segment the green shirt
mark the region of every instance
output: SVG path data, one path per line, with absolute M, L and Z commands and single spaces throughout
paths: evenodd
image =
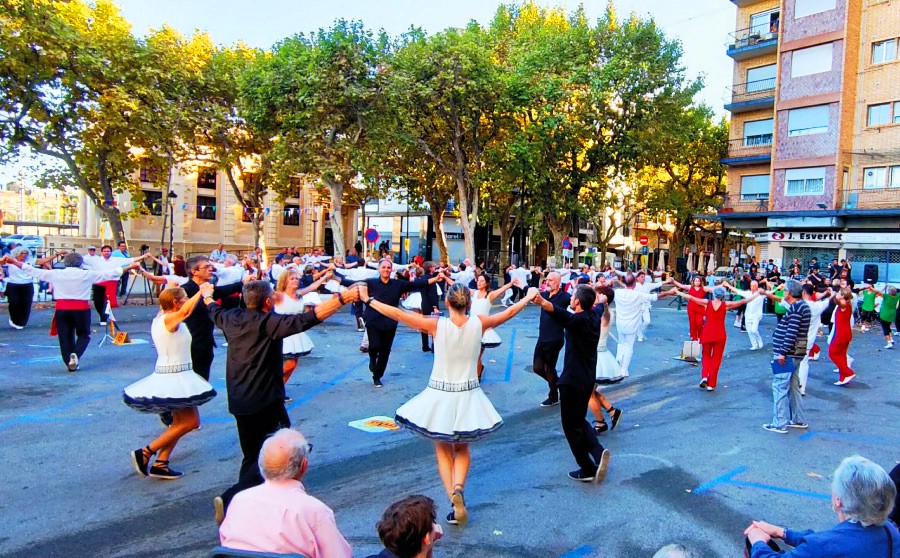
M 863 298 L 863 302 L 861 308 L 864 311 L 870 312 L 875 310 L 875 305 L 876 293 L 872 290 L 867 290 L 862 293 Z
M 780 302 L 775 302 L 774 307 L 774 313 L 780 315 L 786 315 L 788 308 Z M 784 288 L 785 287 L 781 286 L 772 291 L 775 295 L 784 297 Z
M 882 302 L 879 316 L 881 320 L 888 322 L 892 322 L 895 320 L 898 307 L 898 302 L 900 302 L 900 294 L 892 295 L 885 293 L 882 297 Z

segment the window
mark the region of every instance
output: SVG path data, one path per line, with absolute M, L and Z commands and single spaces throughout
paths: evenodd
M 900 101 L 896 101 L 898 102 L 894 102 L 893 109 L 893 123 L 900 123 Z
M 891 122 L 891 107 L 890 103 L 881 103 L 883 104 L 869 105 L 868 107 L 867 126 L 874 126 L 888 124 Z
M 795 78 L 820 73 L 831 71 L 832 67 L 833 53 L 833 43 L 825 44 L 797 50 L 793 51 L 792 56 L 792 60 L 791 77 Z
M 797 19 L 818 13 L 824 12 L 835 8 L 835 0 L 796 0 L 795 3 L 794 14 L 794 18 Z
M 773 119 L 764 119 L 766 120 L 749 121 L 744 123 L 744 132 L 743 145 L 746 147 L 755 146 L 772 145 Z
M 143 190 L 144 199 L 143 204 L 151 215 L 161 216 L 163 211 L 162 193 L 157 191 Z
M 890 168 L 890 182 L 889 184 L 890 188 L 900 188 L 900 165 L 896 165 L 891 167 Z
M 785 191 L 787 196 L 797 196 L 816 195 L 824 193 L 824 183 L 826 171 L 826 167 L 807 167 L 809 168 L 787 169 L 785 173 Z
M 884 188 L 886 184 L 887 171 L 887 167 L 872 167 L 864 169 L 864 189 L 877 189 Z
M 830 112 L 829 105 L 818 105 L 820 106 L 806 107 L 788 111 L 788 128 L 789 136 L 797 136 L 824 133 L 828 131 L 829 127 L 829 120 Z
M 197 188 L 202 188 L 216 190 L 216 170 L 212 168 L 202 168 L 198 170 Z
M 897 41 L 893 39 L 873 43 L 872 52 L 872 63 L 875 64 L 892 61 L 896 59 L 897 45 Z
M 749 175 L 741 177 L 741 201 L 745 201 L 768 200 L 769 194 L 770 174 L 763 175 Z
M 300 226 L 300 209 L 299 205 L 293 205 L 289 204 L 284 206 L 283 211 L 283 224 L 287 226 Z
M 780 11 L 776 9 L 751 15 L 750 22 L 750 34 L 751 38 L 763 38 L 768 39 L 773 35 L 777 35 L 779 25 Z
M 216 220 L 217 201 L 215 197 L 209 196 L 203 196 L 197 195 L 196 219 L 212 220 Z
M 747 69 L 747 79 L 746 92 L 749 93 L 774 89 L 777 70 L 776 64 L 773 64 L 765 66 Z
M 145 166 L 142 166 L 139 171 L 140 177 L 140 182 L 156 182 L 157 178 L 157 169 Z

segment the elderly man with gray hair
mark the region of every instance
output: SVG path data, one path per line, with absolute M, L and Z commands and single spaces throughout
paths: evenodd
M 228 548 L 241 550 L 331 558 L 351 557 L 351 547 L 338 530 L 332 509 L 307 493 L 301 481 L 308 469 L 308 455 L 312 448 L 303 435 L 295 430 L 285 428 L 277 431 L 263 443 L 258 460 L 258 465 L 265 483 L 236 494 L 219 531 L 221 544 Z
M 777 325 L 773 335 L 774 357 L 772 363 L 773 378 L 772 382 L 773 404 L 773 418 L 771 423 L 763 425 L 764 430 L 786 435 L 788 427 L 803 429 L 809 428 L 804 418 L 797 365 L 806 355 L 811 315 L 810 307 L 802 299 L 802 283 L 789 279 L 785 284 L 784 298 L 780 303 L 788 308 L 787 313 Z
M 691 549 L 682 544 L 670 544 L 661 548 L 654 554 L 653 558 L 698 558 L 698 555 Z
M 842 558 L 900 558 L 900 533 L 895 525 L 888 520 L 897 492 L 896 486 L 884 469 L 875 463 L 858 455 L 854 455 L 843 460 L 833 474 L 831 504 L 839 523 L 827 531 L 797 531 L 754 520 L 744 533 L 750 546 L 749 558 L 791 557 Z M 785 553 L 774 550 L 769 541 L 774 538 L 783 540 L 795 550 Z

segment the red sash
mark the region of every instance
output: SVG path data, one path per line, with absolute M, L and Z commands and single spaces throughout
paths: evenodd
M 83 300 L 61 299 L 56 301 L 56 310 L 91 310 L 88 301 Z M 51 321 L 49 336 L 57 336 L 58 334 L 56 322 L 56 315 L 54 314 Z
M 111 308 L 118 308 L 117 297 L 116 297 L 119 281 L 117 280 L 111 280 L 97 283 L 105 288 L 106 292 L 106 296 Z

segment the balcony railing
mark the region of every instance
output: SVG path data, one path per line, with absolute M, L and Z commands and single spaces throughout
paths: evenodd
M 773 97 L 775 88 L 775 77 L 771 78 L 736 84 L 731 88 L 732 98 L 732 103 L 737 103 Z
M 727 161 L 751 157 L 757 158 L 761 158 L 765 156 L 771 156 L 771 152 L 773 140 L 773 134 L 760 134 L 737 139 L 729 140 Z
M 742 29 L 729 33 L 729 39 L 726 45 L 731 49 L 737 49 L 758 44 L 772 40 L 777 40 L 779 28 L 779 21 L 777 20 L 769 24 L 762 24 Z
M 763 212 L 768 211 L 768 194 L 758 194 L 747 196 L 736 194 L 726 194 L 723 198 L 722 206 L 719 210 L 720 213 L 744 213 Z
M 896 209 L 900 208 L 900 187 L 893 187 L 887 186 L 878 188 L 852 188 L 844 189 L 839 197 L 841 200 L 841 204 L 837 209 L 855 210 L 876 209 Z

